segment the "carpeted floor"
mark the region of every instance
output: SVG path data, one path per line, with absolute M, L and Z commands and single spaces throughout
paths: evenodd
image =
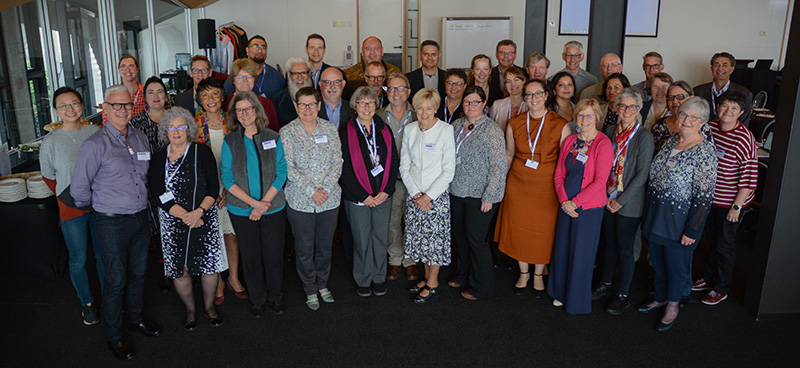
M 145 316 L 163 329 L 161 337 L 149 338 L 126 332 L 126 339 L 135 347 L 136 358 L 121 364 L 106 349 L 102 323 L 88 327 L 81 324 L 79 304 L 67 274 L 50 281 L 17 281 L 4 276 L 0 306 L 3 318 L 0 357 L 3 367 L 103 367 L 107 366 L 192 367 L 380 366 L 589 367 L 692 367 L 696 366 L 727 367 L 795 367 L 800 356 L 800 315 L 770 317 L 757 322 L 742 306 L 749 246 L 741 246 L 732 296 L 717 306 L 709 307 L 699 303 L 700 293 L 694 293 L 681 313 L 681 321 L 671 332 L 659 333 L 653 329 L 661 315 L 637 313 L 632 307 L 621 316 L 610 316 L 603 311 L 604 303 L 595 303 L 592 315 L 574 316 L 552 306 L 547 295 L 514 296 L 510 290 L 517 274 L 505 269 L 496 269 L 497 296 L 493 300 L 470 302 L 460 297 L 457 291 L 445 285 L 451 269 L 443 268 L 439 295 L 426 305 L 412 305 L 403 273 L 400 280 L 389 282 L 387 296 L 362 298 L 356 295 L 351 275 L 340 248 L 335 248 L 330 287 L 337 301 L 333 304 L 323 304 L 317 312 L 306 309 L 300 282 L 293 265 L 286 265 L 283 279 L 288 312 L 281 317 L 269 313 L 259 321 L 248 315 L 249 303 L 226 291 L 226 302 L 218 309 L 224 320 L 222 328 L 209 328 L 206 318 L 200 319 L 200 327 L 194 332 L 183 331 L 184 307 L 173 290 L 163 294 L 157 287 L 160 273 L 159 264 L 152 260 L 145 291 Z M 641 261 L 631 290 L 634 304 L 648 301 L 643 265 Z M 695 260 L 695 275 L 704 253 L 701 247 Z M 742 243 L 753 244 L 746 231 Z

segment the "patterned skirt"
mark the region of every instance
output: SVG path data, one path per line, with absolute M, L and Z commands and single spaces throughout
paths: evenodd
M 407 196 L 405 237 L 405 256 L 414 260 L 432 265 L 447 266 L 451 261 L 451 231 L 450 198 L 447 190 L 432 201 L 433 209 L 426 211 L 420 210 L 415 204 L 412 196 Z

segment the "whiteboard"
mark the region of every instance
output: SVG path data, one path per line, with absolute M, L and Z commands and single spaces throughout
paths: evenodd
M 506 39 L 511 39 L 511 17 L 442 17 L 442 37 L 443 65 L 444 69 L 453 68 L 469 68 L 472 59 L 476 54 L 487 54 L 492 60 L 493 65 L 498 64 L 495 56 L 496 46 L 499 41 Z

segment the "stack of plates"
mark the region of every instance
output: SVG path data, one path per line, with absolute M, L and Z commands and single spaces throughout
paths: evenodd
M 0 202 L 4 202 L 9 203 L 16 202 L 23 199 L 27 196 L 27 190 L 25 180 L 20 178 L 11 178 L 0 181 Z
M 43 180 L 41 175 L 34 175 L 27 179 L 27 192 L 28 197 L 36 199 L 41 199 L 46 198 L 53 195 L 53 193 Z

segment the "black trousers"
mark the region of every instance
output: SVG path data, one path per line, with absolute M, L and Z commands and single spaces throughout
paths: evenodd
M 467 286 L 473 296 L 480 299 L 494 297 L 495 287 L 492 254 L 486 239 L 487 233 L 493 215 L 498 205 L 493 203 L 492 209 L 485 213 L 480 211 L 481 199 L 477 198 L 464 198 L 451 195 L 451 219 L 454 241 L 457 249 L 456 270 L 453 277 L 455 281 Z
M 742 208 L 737 222 L 731 222 L 727 220 L 727 214 L 731 208 L 712 206 L 705 227 L 705 234 L 710 250 L 705 270 L 704 281 L 713 287 L 713 290 L 720 294 L 728 294 L 731 286 L 732 274 L 736 256 L 736 234 L 746 209 Z
M 616 273 L 618 282 L 618 293 L 627 296 L 629 292 L 629 287 L 633 277 L 635 267 L 634 250 L 635 237 L 640 223 L 641 217 L 629 217 L 623 216 L 617 213 L 612 213 L 605 208 L 602 229 L 602 237 L 605 241 L 605 247 L 604 254 L 597 255 L 605 259 L 602 266 L 602 281 L 607 284 L 612 283 Z
M 252 221 L 247 217 L 230 214 L 231 221 L 238 239 L 240 251 L 240 256 L 244 278 L 248 288 L 249 298 L 253 304 L 262 304 L 271 303 L 282 300 L 283 253 L 286 221 L 286 211 L 283 209 L 275 213 L 262 216 L 259 221 Z

